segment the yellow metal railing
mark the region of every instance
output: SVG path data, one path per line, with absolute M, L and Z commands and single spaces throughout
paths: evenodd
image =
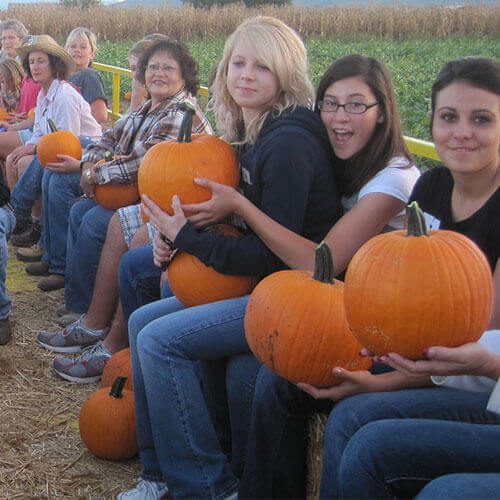
M 114 121 L 120 117 L 120 77 L 123 76 L 132 78 L 132 74 L 130 70 L 105 64 L 94 62 L 93 67 L 97 70 L 110 73 L 112 74 L 112 105 L 110 110 L 108 110 L 110 118 Z M 409 149 L 412 154 L 440 161 L 439 157 L 432 142 L 422 140 L 406 136 L 405 135 L 405 140 Z M 208 87 L 200 87 L 198 94 L 200 96 L 208 97 Z

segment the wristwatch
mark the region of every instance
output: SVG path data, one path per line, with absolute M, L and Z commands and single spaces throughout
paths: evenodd
M 90 168 L 87 168 L 85 171 L 85 176 L 86 176 L 88 180 L 92 180 L 92 173 Z

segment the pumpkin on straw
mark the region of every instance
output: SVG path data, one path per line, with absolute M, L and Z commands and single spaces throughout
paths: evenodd
M 130 348 L 125 348 L 115 353 L 106 364 L 103 371 L 101 379 L 101 387 L 106 387 L 111 386 L 118 376 L 128 377 L 124 388 L 133 391 L 133 384 Z
M 274 273 L 265 278 L 255 287 L 248 303 L 244 323 L 246 337 L 250 348 L 256 357 L 274 372 L 294 383 L 303 382 L 319 387 L 326 387 L 338 384 L 341 380 L 332 373 L 333 368 L 339 366 L 349 370 L 367 369 L 371 364 L 371 360 L 359 356 L 361 345 L 350 331 L 345 313 L 343 296 L 344 292 L 343 282 L 333 279 L 333 264 L 330 248 L 323 242 L 316 248 L 315 269 L 314 273 L 303 270 L 287 270 Z
M 493 301 L 493 288 L 491 271 L 485 256 L 475 243 L 460 233 L 444 230 L 426 230 L 424 214 L 415 202 L 408 207 L 408 230 L 393 231 L 376 236 L 364 244 L 353 257 L 347 269 L 345 284 L 345 305 L 348 319 L 353 333 L 364 346 L 377 355 L 395 352 L 411 359 L 423 358 L 423 349 L 436 345 L 452 347 L 475 341 L 480 337 L 489 322 Z

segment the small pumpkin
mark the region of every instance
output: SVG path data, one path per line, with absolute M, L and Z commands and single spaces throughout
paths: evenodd
M 80 160 L 82 151 L 80 140 L 73 132 L 66 130 L 58 131 L 56 126 L 52 119 L 48 120 L 51 133 L 43 135 L 38 142 L 37 147 L 37 156 L 42 166 L 44 167 L 49 163 L 56 163 L 62 161 L 56 156 L 59 154 L 64 154 Z
M 130 348 L 125 348 L 115 353 L 107 363 L 103 371 L 101 381 L 101 387 L 105 387 L 112 386 L 115 379 L 119 376 L 127 377 L 127 381 L 124 388 L 133 391 L 133 385 L 132 372 Z
M 110 391 L 109 387 L 101 388 L 90 395 L 81 408 L 79 419 L 80 436 L 87 447 L 95 456 L 115 460 L 130 458 L 137 454 L 138 448 L 136 436 L 134 399 L 133 392 L 123 388 L 128 378 L 124 377 L 117 377 Z
M 36 107 L 32 108 L 27 112 L 26 118 L 34 118 L 35 116 L 35 108 Z
M 178 252 L 169 264 L 167 273 L 169 285 L 172 291 L 182 304 L 189 307 L 245 295 L 249 293 L 255 285 L 255 278 L 248 276 L 238 276 L 219 273 L 211 267 L 207 266 L 196 257 L 186 252 Z M 232 226 L 220 224 L 207 228 L 207 232 L 220 232 L 226 236 L 237 237 L 242 237 L 241 233 Z
M 124 100 L 129 101 L 131 101 L 132 96 L 132 92 L 126 92 L 124 95 Z
M 358 370 L 367 369 L 371 364 L 371 360 L 358 356 L 362 346 L 350 331 L 344 308 L 344 287 L 342 282 L 333 279 L 333 264 L 330 249 L 324 241 L 316 248 L 315 268 L 314 273 L 303 270 L 285 270 L 274 273 L 266 277 L 255 287 L 248 302 L 244 323 L 246 337 L 250 348 L 256 357 L 271 370 L 294 383 L 305 382 L 318 387 L 325 387 L 335 385 L 340 381 L 332 372 L 333 368 L 339 366 L 349 370 Z
M 474 242 L 458 232 L 442 230 L 431 230 L 427 232 L 424 215 L 415 202 L 408 207 L 408 230 L 393 231 L 376 236 L 364 244 L 353 257 L 348 267 L 345 282 L 345 305 L 348 319 L 354 334 L 363 345 L 377 355 L 395 352 L 411 359 L 423 358 L 423 349 L 437 345 L 452 347 L 477 340 L 488 324 L 492 309 L 493 291 L 491 270 L 484 255 Z
M 116 210 L 119 208 L 131 205 L 137 202 L 139 198 L 139 193 L 137 184 L 128 185 L 116 184 L 96 184 L 94 188 L 94 196 L 96 201 L 104 208 L 110 210 Z M 117 156 L 113 156 L 107 151 L 104 159 L 100 160 L 96 164 L 96 166 L 101 165 L 109 160 L 117 158 Z
M 5 118 L 8 118 L 12 116 L 12 114 L 8 112 L 6 108 L 2 107 L 0 107 L 0 120 L 2 121 L 7 119 Z
M 189 102 L 183 102 L 180 106 L 185 112 L 177 140 L 172 140 L 159 143 L 148 150 L 141 163 L 138 174 L 138 182 L 140 195 L 146 194 L 165 211 L 171 215 L 174 213 L 171 206 L 172 198 L 176 193 L 184 204 L 207 202 L 211 197 L 211 191 L 194 183 L 194 178 L 201 177 L 208 178 L 216 182 L 237 187 L 239 180 L 238 166 L 235 154 L 231 146 L 222 140 L 212 135 L 206 134 L 196 134 L 191 137 L 192 122 L 195 109 Z M 147 223 L 147 217 L 142 213 L 143 219 Z

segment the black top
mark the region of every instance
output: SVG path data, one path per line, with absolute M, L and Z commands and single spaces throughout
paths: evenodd
M 437 167 L 424 173 L 417 182 L 410 197 L 410 202 L 416 200 L 421 208 L 426 214 L 429 229 L 442 229 L 455 231 L 463 234 L 475 242 L 485 254 L 493 272 L 500 255 L 500 188 L 494 193 L 482 207 L 467 219 L 457 222 L 453 220 L 451 210 L 451 196 L 454 183 L 451 173 L 447 167 Z
M 293 110 L 287 110 L 278 117 L 268 116 L 255 143 L 239 150 L 240 174 L 240 188 L 244 195 L 266 214 L 284 226 L 313 241 L 320 242 L 342 213 L 334 177 L 332 151 L 325 128 L 319 116 L 307 109 L 298 107 Z M 175 246 L 197 256 L 201 261 L 222 273 L 263 277 L 280 269 L 286 268 L 285 264 L 267 248 L 249 227 L 244 238 L 233 238 L 214 233 L 198 233 L 192 224 L 188 222 L 182 228 L 175 240 Z
M 86 68 L 70 76 L 68 80 L 75 86 L 85 100 L 90 104 L 98 99 L 103 99 L 107 106 L 107 98 L 105 94 L 103 82 L 101 76 L 92 68 Z

